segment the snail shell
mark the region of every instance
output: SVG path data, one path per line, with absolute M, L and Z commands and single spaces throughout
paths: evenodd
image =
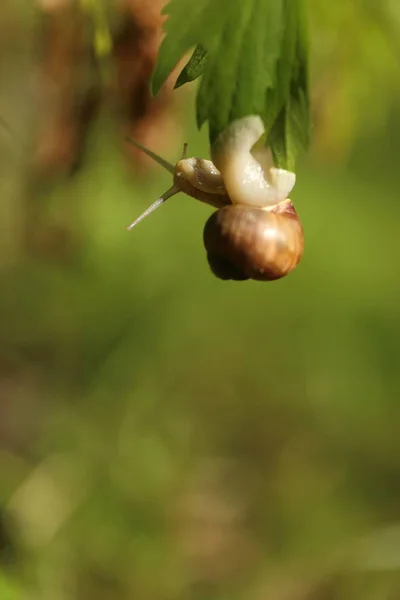
M 269 209 L 255 208 L 239 204 L 222 207 L 211 215 L 204 227 L 203 238 L 209 264 L 212 271 L 220 279 L 272 281 L 283 277 L 290 273 L 298 264 L 303 254 L 304 246 L 303 228 L 295 210 L 290 200 L 286 200 Z

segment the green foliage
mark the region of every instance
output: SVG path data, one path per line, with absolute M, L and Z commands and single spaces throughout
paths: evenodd
M 166 37 L 161 47 L 158 64 L 153 79 L 153 92 L 157 92 L 166 78 L 182 57 L 191 47 L 196 46 L 194 54 L 178 78 L 177 86 L 202 75 L 196 103 L 197 121 L 199 129 L 207 120 L 209 124 L 209 137 L 211 144 L 232 120 L 251 114 L 260 114 L 264 120 L 270 144 L 279 165 L 285 167 L 293 167 L 299 147 L 307 147 L 309 139 L 308 83 L 307 70 L 308 55 L 303 0 L 201 0 L 188 6 L 187 0 L 173 0 L 167 7 Z
M 301 3 L 297 0 L 293 1 L 287 0 L 287 24 L 282 41 L 281 58 L 278 62 L 278 71 L 276 89 L 268 90 L 267 99 L 268 121 L 273 123 L 268 138 L 268 144 L 271 148 L 277 165 L 294 171 L 296 158 L 301 147 L 307 147 L 310 140 L 309 123 L 310 119 L 309 110 L 308 55 L 308 43 L 305 19 Z
M 183 69 L 178 78 L 175 85 L 175 89 L 179 88 L 186 83 L 192 82 L 202 75 L 207 61 L 207 50 L 200 44 L 198 44 L 195 49 L 190 59 Z

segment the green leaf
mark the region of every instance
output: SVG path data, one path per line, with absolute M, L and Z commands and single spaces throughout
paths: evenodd
M 308 110 L 304 94 L 301 90 L 298 96 L 293 96 L 285 105 L 274 124 L 269 134 L 267 143 L 272 149 L 275 164 L 280 167 L 290 170 L 295 170 L 296 160 L 300 148 L 308 146 L 308 141 L 309 137 L 308 130 L 303 126 L 307 118 Z
M 196 101 L 196 116 L 199 129 L 208 120 L 210 144 L 233 120 L 252 114 L 259 114 L 264 120 L 269 142 L 281 166 L 292 164 L 299 147 L 307 143 L 309 130 L 307 56 L 308 46 L 302 0 L 195 0 L 172 0 L 164 10 L 168 15 L 165 28 L 167 34 L 161 46 L 158 63 L 153 79 L 153 93 L 157 92 L 183 55 L 195 45 L 196 49 L 178 79 L 177 87 L 202 75 Z
M 176 89 L 180 87 L 186 83 L 191 82 L 195 80 L 203 74 L 207 60 L 208 56 L 207 51 L 201 44 L 198 44 L 195 49 L 190 59 L 181 72 L 178 78 L 174 87 Z
M 274 86 L 276 81 L 276 65 L 279 55 L 283 26 L 283 0 L 247 0 L 239 3 L 233 3 L 237 9 L 229 15 L 210 51 L 210 60 L 202 80 L 197 98 L 197 121 L 200 128 L 207 119 L 209 123 L 211 144 L 232 120 L 251 114 L 259 114 L 263 116 L 265 112 L 265 97 L 267 89 Z
M 296 159 L 300 148 L 308 148 L 310 136 L 309 93 L 308 70 L 308 44 L 305 21 L 300 0 L 287 0 L 289 4 L 287 6 L 289 16 L 286 39 L 287 40 L 286 53 L 293 52 L 290 62 L 286 60 L 286 64 L 291 64 L 291 69 L 278 69 L 278 84 L 277 92 L 271 99 L 269 121 L 273 123 L 267 139 L 267 144 L 271 147 L 276 165 L 291 170 L 295 169 Z M 276 116 L 272 113 L 277 110 Z
M 221 24 L 235 8 L 239 0 L 199 0 L 195 2 L 188 0 L 173 0 L 163 9 L 168 16 L 165 26 L 166 36 L 162 43 L 159 54 L 158 63 L 152 81 L 152 88 L 153 94 L 157 93 L 171 72 L 187 51 L 199 44 L 208 50 L 211 43 L 218 35 Z

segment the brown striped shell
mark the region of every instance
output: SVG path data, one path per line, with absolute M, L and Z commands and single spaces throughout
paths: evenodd
M 303 229 L 299 218 L 290 200 L 288 199 L 268 209 L 254 208 L 239 204 L 224 206 L 210 216 L 204 228 L 203 238 L 210 267 L 214 274 L 221 279 L 229 279 L 240 280 L 251 279 L 263 281 L 269 281 L 281 278 L 290 273 L 298 264 L 303 254 L 304 246 Z

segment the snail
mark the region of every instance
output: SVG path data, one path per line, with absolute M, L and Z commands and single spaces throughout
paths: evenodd
M 267 147 L 257 145 L 265 130 L 262 118 L 252 115 L 232 122 L 219 136 L 211 147 L 211 160 L 196 158 L 187 158 L 187 144 L 184 145 L 182 157 L 174 166 L 142 145 L 129 138 L 126 140 L 140 149 L 171 173 L 173 177 L 173 185 L 126 229 L 131 230 L 143 219 L 168 199 L 181 192 L 219 209 L 208 218 L 204 228 L 203 239 L 211 271 L 220 279 L 269 281 L 279 279 L 290 273 L 298 264 L 303 254 L 304 244 L 303 229 L 299 218 L 288 196 L 295 184 L 295 173 L 274 167 L 271 151 Z

